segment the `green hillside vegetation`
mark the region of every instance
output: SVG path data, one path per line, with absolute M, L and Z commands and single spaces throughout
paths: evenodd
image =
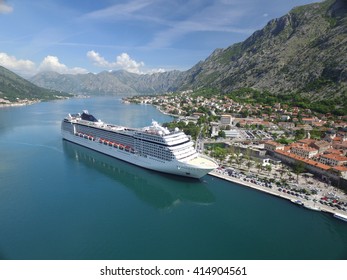
M 0 66 L 0 98 L 7 100 L 11 102 L 15 102 L 21 100 L 39 100 L 43 101 L 56 99 L 58 98 L 71 97 L 71 95 L 67 93 L 61 92 L 54 90 L 50 90 L 37 86 L 15 74 L 4 67 Z
M 181 78 L 179 89 L 184 90 L 195 90 L 203 88 L 215 88 L 227 95 L 232 95 L 235 99 L 244 97 L 251 98 L 250 102 L 259 102 L 271 105 L 275 102 L 282 101 L 288 102 L 293 101 L 291 105 L 314 109 L 319 112 L 331 112 L 341 114 L 346 111 L 347 79 L 347 0 L 327 0 L 322 2 L 310 4 L 294 8 L 287 14 L 279 18 L 271 20 L 264 28 L 255 32 L 243 42 L 234 44 L 227 48 L 215 50 L 205 61 L 200 62 L 185 73 Z M 246 91 L 248 95 L 243 95 Z
M 272 106 L 278 103 L 292 107 L 298 107 L 304 109 L 309 109 L 318 113 L 326 114 L 329 113 L 336 115 L 346 115 L 347 109 L 347 95 L 345 92 L 342 98 L 333 98 L 316 101 L 312 101 L 310 98 L 298 93 L 290 93 L 283 95 L 275 94 L 265 90 L 265 91 L 258 90 L 251 88 L 242 88 L 226 93 L 217 90 L 212 88 L 205 88 L 193 92 L 191 96 L 202 96 L 208 98 L 214 97 L 218 98 L 222 98 L 225 96 L 236 102 L 252 104 L 258 104 Z
M 267 91 L 261 91 L 249 88 L 242 88 L 225 95 L 227 96 L 235 101 L 244 103 L 257 104 L 272 106 L 277 103 L 286 104 L 292 107 L 297 107 L 305 109 L 309 109 L 316 112 L 324 114 L 331 113 L 335 115 L 345 115 L 347 111 L 347 96 L 344 92 L 344 98 L 334 98 L 311 102 L 313 101 L 309 98 L 297 93 L 291 93 L 283 95 L 279 95 L 273 94 Z
M 161 73 L 142 75 L 122 71 L 104 72 L 97 74 L 64 75 L 51 72 L 39 73 L 30 80 L 38 86 L 80 94 L 113 95 L 158 94 L 191 90 L 195 96 L 202 95 L 209 97 L 220 94 L 224 94 L 236 101 L 269 105 L 280 103 L 312 110 L 321 113 L 331 113 L 337 115 L 345 115 L 347 111 L 347 0 L 326 0 L 294 8 L 284 16 L 271 20 L 260 30 L 256 31 L 248 38 L 242 42 L 236 43 L 224 49 L 217 49 L 203 61 L 199 62 L 190 69 L 184 72 L 176 71 Z

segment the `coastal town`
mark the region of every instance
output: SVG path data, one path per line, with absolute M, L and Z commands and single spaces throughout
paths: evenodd
M 37 99 L 32 100 L 26 99 L 18 99 L 14 102 L 12 102 L 6 99 L 0 98 L 0 108 L 3 107 L 10 107 L 23 106 L 30 105 L 36 103 L 41 101 Z
M 335 116 L 329 113 L 325 114 L 315 112 L 297 107 L 291 107 L 286 104 L 277 103 L 272 106 L 257 104 L 242 104 L 222 95 L 204 96 L 194 96 L 190 90 L 178 93 L 153 96 L 139 96 L 124 98 L 122 102 L 154 105 L 165 114 L 169 114 L 175 117 L 175 121 L 166 125 L 177 126 L 191 135 L 199 151 L 215 158 L 220 167 L 209 174 L 288 199 L 292 202 L 310 209 L 347 215 L 347 116 Z

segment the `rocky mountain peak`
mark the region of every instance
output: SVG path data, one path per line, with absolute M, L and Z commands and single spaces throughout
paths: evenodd
M 181 88 L 188 89 L 204 87 L 214 87 L 226 92 L 245 87 L 249 87 L 261 90 L 265 90 L 277 94 L 283 94 L 295 91 L 315 99 L 335 97 L 346 94 L 347 37 L 347 27 L 345 13 L 347 0 L 328 0 L 323 2 L 311 4 L 294 8 L 287 14 L 279 18 L 271 20 L 263 29 L 255 32 L 243 42 L 235 44 L 225 49 L 216 51 L 198 67 L 194 67 L 187 72 L 189 79 L 183 80 Z
M 173 71 L 148 75 L 139 75 L 122 71 L 106 72 L 98 74 L 72 75 L 56 75 L 44 73 L 35 76 L 32 81 L 41 86 L 76 93 L 99 94 L 152 94 L 178 90 L 195 89 L 206 87 L 213 88 L 225 93 L 242 88 L 251 88 L 280 95 L 294 92 L 310 98 L 314 101 L 321 99 L 346 99 L 347 91 L 347 0 L 327 0 L 320 2 L 296 7 L 284 16 L 269 21 L 264 28 L 255 32 L 247 39 L 223 49 L 217 49 L 205 60 L 199 62 L 186 72 Z

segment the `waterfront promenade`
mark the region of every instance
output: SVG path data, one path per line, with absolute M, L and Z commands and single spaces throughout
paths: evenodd
M 327 212 L 327 213 L 336 214 L 336 213 L 342 215 L 347 216 L 347 211 L 344 211 L 331 206 L 320 203 L 319 201 L 323 194 L 320 192 L 312 197 L 303 199 L 299 198 L 295 195 L 291 194 L 288 192 L 284 192 L 280 190 L 282 188 L 274 187 L 270 188 L 256 183 L 252 183 L 252 182 L 246 179 L 246 177 L 240 178 L 235 177 L 231 176 L 219 169 L 217 169 L 210 172 L 209 175 L 225 180 L 236 183 L 240 185 L 248 187 L 276 196 L 280 198 L 286 199 L 294 203 L 311 210 Z M 345 199 L 345 197 L 342 198 Z

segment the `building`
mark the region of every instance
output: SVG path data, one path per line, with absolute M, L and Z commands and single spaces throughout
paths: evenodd
M 197 112 L 195 112 L 191 115 L 196 118 L 200 118 L 201 117 L 206 115 L 203 113 Z
M 239 132 L 239 130 L 233 129 L 231 130 L 223 130 L 225 134 L 226 138 L 241 138 L 241 136 Z
M 296 125 L 292 122 L 280 122 L 279 121 L 278 126 L 284 129 L 288 129 L 289 130 L 294 128 L 295 126 Z
M 224 114 L 226 115 L 221 115 L 220 122 L 223 125 L 232 125 L 233 121 L 233 117 L 230 115 Z
M 219 131 L 219 123 L 215 122 L 210 122 L 211 130 L 211 137 L 217 136 Z
M 317 176 L 323 178 L 323 177 L 328 178 L 329 178 L 334 175 L 328 171 L 331 169 L 331 166 L 318 162 L 315 161 L 311 159 L 306 159 L 297 155 L 287 152 L 285 151 L 279 150 L 274 153 L 275 157 L 288 164 L 293 165 L 297 163 L 295 162 L 302 162 L 307 170 Z
M 264 144 L 264 149 L 270 152 L 273 152 L 279 150 L 284 150 L 284 145 L 273 141 L 266 141 Z
M 311 131 L 313 129 L 312 126 L 308 125 L 309 124 L 305 124 L 303 125 L 298 125 L 292 130 L 298 130 L 302 129 L 306 131 Z
M 321 154 L 319 158 L 319 162 L 320 162 L 327 165 L 334 166 L 342 166 L 347 164 L 347 157 L 334 154 Z
M 318 154 L 318 150 L 310 147 L 306 145 L 297 145 L 292 147 L 291 146 L 290 152 L 301 157 L 306 158 L 311 158 L 316 155 Z
M 281 121 L 289 121 L 290 120 L 290 116 L 286 115 L 281 115 Z
M 264 159 L 266 155 L 266 151 L 263 149 L 256 147 L 252 146 L 234 145 L 234 150 L 239 153 L 243 154 L 245 157 L 249 156 L 252 158 L 259 158 Z
M 315 118 L 302 118 L 302 122 L 305 124 L 311 125 L 316 121 L 318 120 Z
M 336 173 L 336 175 L 345 179 L 347 179 L 347 166 L 336 166 L 334 167 L 333 167 L 331 171 L 335 173 Z
M 327 150 L 331 148 L 331 144 L 329 142 L 322 140 L 318 141 L 316 141 L 308 145 L 311 147 L 318 150 L 318 153 L 323 153 Z

